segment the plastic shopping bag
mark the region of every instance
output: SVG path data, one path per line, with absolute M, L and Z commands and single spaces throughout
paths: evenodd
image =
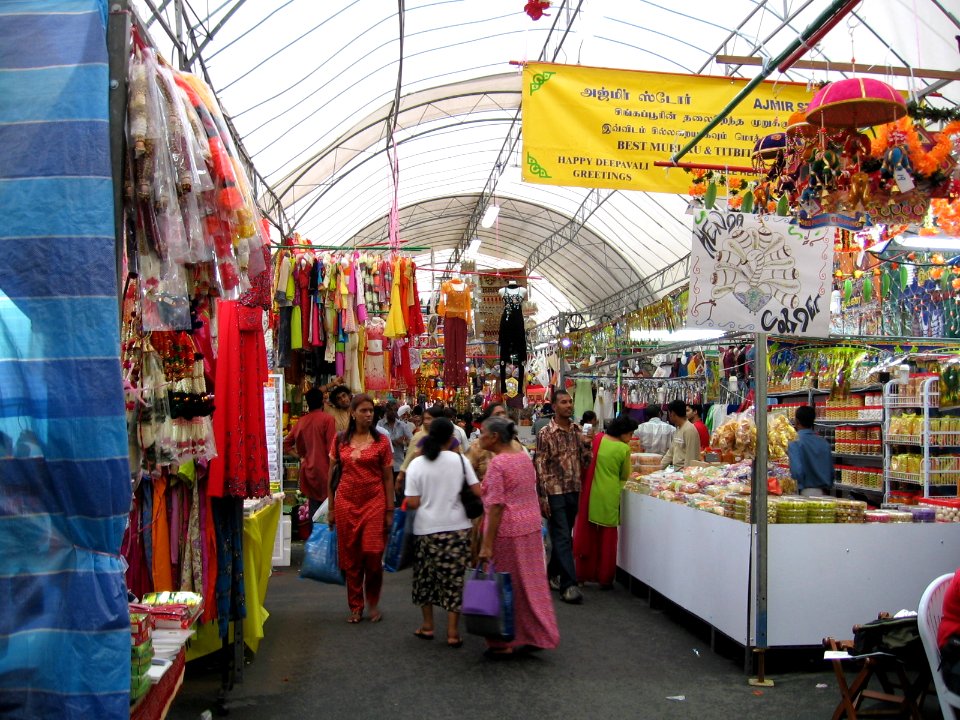
M 328 514 L 329 498 L 324 500 L 312 517 L 312 523 L 321 523 L 326 524 L 327 522 Z
M 345 585 L 345 581 L 339 567 L 336 531 L 325 524 L 316 524 L 305 546 L 304 558 L 300 574 L 301 578 L 310 579 L 331 584 Z
M 509 642 L 514 639 L 514 603 L 511 577 L 509 573 L 496 572 L 491 566 L 491 572 L 486 573 L 478 569 L 467 569 L 464 582 L 466 587 L 467 583 L 479 580 L 495 580 L 497 589 L 499 604 L 499 613 L 495 615 L 469 613 L 466 604 L 462 613 L 465 620 L 466 629 L 468 633 L 481 636 L 491 640 Z M 485 607 L 476 608 L 485 614 L 489 610 Z M 465 603 L 467 598 L 465 589 Z
M 416 511 L 405 509 L 405 501 L 402 506 L 394 511 L 393 523 L 390 530 L 387 541 L 387 546 L 384 556 L 384 569 L 389 572 L 396 572 L 411 565 L 413 560 L 414 546 L 413 526 Z

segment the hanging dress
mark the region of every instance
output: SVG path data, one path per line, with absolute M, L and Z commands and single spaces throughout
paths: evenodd
M 402 275 L 400 258 L 393 264 L 393 278 L 391 287 L 390 304 L 386 322 L 385 337 L 393 339 L 407 336 L 407 328 L 404 313 L 404 307 L 401 296 Z
M 385 323 L 382 319 L 373 317 L 366 322 L 367 336 L 367 342 L 365 372 L 365 381 L 367 390 L 385 390 L 389 388 L 389 378 L 385 362 L 385 346 L 384 337 Z

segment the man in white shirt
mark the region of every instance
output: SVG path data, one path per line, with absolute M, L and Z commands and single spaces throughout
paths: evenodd
M 393 455 L 393 467 L 395 474 L 399 472 L 404 461 L 407 448 L 412 439 L 412 431 L 408 424 L 398 417 L 397 403 L 392 401 L 387 403 L 385 418 L 375 427 L 391 440 Z
M 646 406 L 646 412 L 649 419 L 638 427 L 634 434 L 640 441 L 643 452 L 652 453 L 663 455 L 670 449 L 675 432 L 675 428 L 661 419 L 662 408 L 659 404 L 653 403 Z

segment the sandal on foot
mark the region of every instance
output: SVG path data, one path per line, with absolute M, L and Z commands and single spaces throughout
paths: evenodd
M 489 648 L 483 652 L 484 656 L 490 659 L 499 660 L 507 660 L 516 657 L 517 655 L 513 648 L 505 648 L 501 649 Z
M 357 624 L 361 622 L 362 618 L 362 614 L 358 613 L 353 613 L 348 617 L 347 622 L 349 624 Z
M 370 615 L 369 619 L 371 623 L 378 623 L 382 621 L 383 617 L 382 612 L 376 611 Z
M 434 640 L 434 632 L 431 630 L 424 630 L 423 628 L 419 628 L 412 633 L 417 637 L 422 640 Z
M 459 637 L 453 637 L 447 639 L 447 645 L 449 648 L 456 649 L 463 647 L 463 639 Z

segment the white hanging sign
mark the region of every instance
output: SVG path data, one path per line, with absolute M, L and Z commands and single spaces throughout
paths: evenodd
M 805 230 L 791 224 L 789 218 L 707 210 L 694 212 L 688 315 L 688 325 L 733 331 L 762 332 L 786 335 L 825 337 L 829 335 L 834 243 L 834 228 L 822 228 Z

